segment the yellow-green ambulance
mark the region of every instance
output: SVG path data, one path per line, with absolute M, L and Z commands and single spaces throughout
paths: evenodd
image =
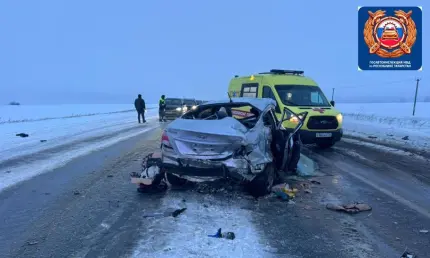
M 343 134 L 342 125 L 343 116 L 334 106 L 334 101 L 328 101 L 326 97 L 315 81 L 310 78 L 305 76 L 303 71 L 283 70 L 273 69 L 268 72 L 245 76 L 235 76 L 230 82 L 228 91 L 231 97 L 244 97 L 271 98 L 277 102 L 276 113 L 278 119 L 280 120 L 282 115 L 282 110 L 287 107 L 297 114 L 304 112 L 309 112 L 300 131 L 300 137 L 303 144 L 316 144 L 323 148 L 329 148 L 342 138 Z M 286 129 L 293 129 L 298 122 L 296 117 L 292 117 L 291 119 L 284 122 L 283 125 Z

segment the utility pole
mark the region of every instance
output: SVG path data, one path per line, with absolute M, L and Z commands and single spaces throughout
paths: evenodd
M 420 79 L 416 79 L 416 85 L 415 96 L 414 100 L 413 113 L 413 117 L 415 114 L 415 110 L 417 97 L 419 84 Z
M 331 99 L 333 102 L 334 98 L 334 94 L 335 88 L 332 88 L 332 99 Z

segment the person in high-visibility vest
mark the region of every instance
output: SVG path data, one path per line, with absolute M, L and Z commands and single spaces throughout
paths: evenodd
M 166 106 L 165 99 L 165 95 L 162 95 L 159 101 L 159 119 L 160 123 L 162 121 L 166 121 L 164 117 L 165 117 L 165 110 Z

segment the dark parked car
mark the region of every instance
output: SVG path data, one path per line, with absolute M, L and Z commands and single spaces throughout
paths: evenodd
M 180 98 L 167 98 L 165 99 L 166 107 L 165 118 L 169 120 L 171 120 L 175 119 L 183 114 L 184 111 L 183 106 L 183 100 Z
M 183 99 L 184 110 L 185 112 L 189 110 L 195 110 L 198 105 L 197 101 L 194 99 Z

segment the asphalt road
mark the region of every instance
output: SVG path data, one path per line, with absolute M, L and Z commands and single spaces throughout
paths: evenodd
M 63 167 L 21 183 L 0 193 L 0 257 L 238 257 L 344 257 L 399 257 L 406 248 L 420 257 L 430 257 L 430 233 L 420 233 L 420 230 L 430 230 L 430 164 L 428 160 L 415 156 L 363 146 L 351 141 L 340 142 L 331 150 L 320 150 L 309 146 L 303 151 L 318 167 L 313 178 L 321 184 L 312 184 L 311 193 L 305 193 L 301 186 L 305 178 L 289 177 L 289 183 L 300 189 L 292 204 L 270 196 L 256 200 L 245 194 L 240 187 L 228 184 L 186 189 L 171 189 L 165 193 L 155 194 L 140 194 L 130 182 L 129 173 L 140 170 L 142 156 L 159 148 L 161 128 L 157 128 L 108 148 L 74 160 Z M 326 203 L 346 203 L 363 202 L 372 206 L 372 211 L 352 215 L 326 209 Z M 237 235 L 234 240 L 210 238 L 207 234 L 214 234 L 219 227 L 226 231 L 232 231 Z M 175 218 L 158 215 L 182 207 L 188 208 L 184 213 Z

